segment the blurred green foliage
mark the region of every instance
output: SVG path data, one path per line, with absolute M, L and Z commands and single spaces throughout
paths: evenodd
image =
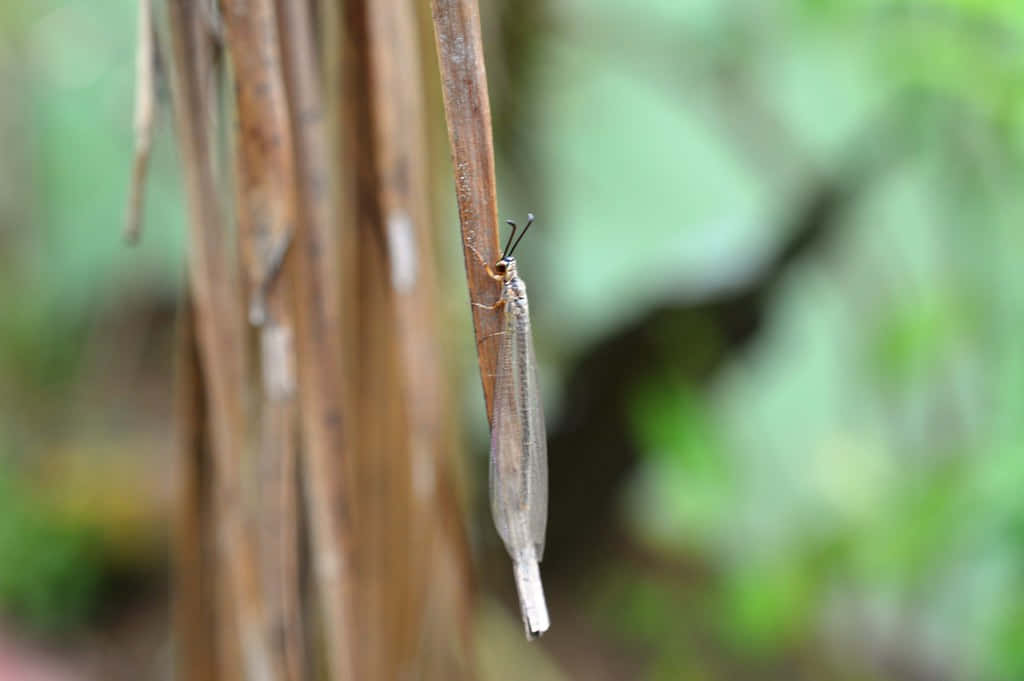
M 0 182 L 8 188 L 0 192 L 0 288 L 9 291 L 0 320 L 0 371 L 8 391 L 23 395 L 19 401 L 6 392 L 0 395 L 14 408 L 0 411 L 0 429 L 16 427 L 26 396 L 47 405 L 73 382 L 89 324 L 106 307 L 136 291 L 170 294 L 179 283 L 183 251 L 182 204 L 166 113 L 162 118 L 147 196 L 145 241 L 139 249 L 128 254 L 119 239 L 127 200 L 127 181 L 131 162 L 135 2 L 127 0 L 97 4 L 83 1 L 6 3 L 0 9 L 0 32 L 4 46 L 0 51 L 0 136 L 4 141 L 4 158 L 0 168 Z
M 97 613 L 100 603 L 105 565 L 104 551 L 98 528 L 87 526 L 48 507 L 44 502 L 30 494 L 26 487 L 7 471 L 0 479 L 0 613 L 38 634 L 55 635 L 75 630 Z
M 173 295 L 179 281 L 183 251 L 181 199 L 173 151 L 163 123 L 147 197 L 146 239 L 138 250 L 127 254 L 120 240 L 132 146 L 131 119 L 135 9 L 133 0 L 101 3 L 44 1 L 0 4 L 0 214 L 0 290 L 5 291 L 0 319 L 0 615 L 40 635 L 74 633 L 100 613 L 113 550 L 103 539 L 104 527 L 55 507 L 21 471 L 54 463 L 44 460 L 61 440 L 96 436 L 92 410 L 82 402 L 97 404 L 103 399 L 94 385 L 83 391 L 80 384 L 96 354 L 87 352 L 97 324 L 112 308 L 138 297 Z

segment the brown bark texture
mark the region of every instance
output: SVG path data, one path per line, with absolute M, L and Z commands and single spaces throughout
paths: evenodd
M 336 2 L 303 0 L 146 0 L 139 28 L 156 47 L 140 44 L 140 63 L 155 48 L 168 79 L 188 209 L 188 287 L 181 317 L 176 400 L 179 501 L 174 521 L 176 677 L 183 680 L 456 679 L 474 677 L 471 635 L 473 584 L 460 499 L 457 451 L 441 339 L 440 299 L 426 135 L 429 119 L 424 73 L 435 61 L 419 35 L 426 7 L 406 0 Z M 477 232 L 490 234 L 467 242 L 487 260 L 497 253 L 490 132 L 472 129 L 488 147 L 476 161 L 485 172 Z M 141 67 L 140 139 L 128 231 L 137 238 L 154 73 Z M 476 292 L 473 300 L 494 298 L 493 281 L 481 278 Z

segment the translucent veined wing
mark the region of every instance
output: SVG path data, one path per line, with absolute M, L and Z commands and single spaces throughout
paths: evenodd
M 525 319 L 525 332 L 521 341 L 525 347 L 525 366 L 519 367 L 525 381 L 523 393 L 526 398 L 527 425 L 524 439 L 529 475 L 528 506 L 529 510 L 530 538 L 536 548 L 536 555 L 538 562 L 543 559 L 548 509 L 548 472 L 545 423 L 537 375 L 537 369 L 529 320 L 527 315 Z
M 546 441 L 527 306 L 524 300 L 507 302 L 505 331 L 499 354 L 495 382 L 490 471 L 492 510 L 498 531 L 514 559 L 524 557 L 526 546 L 532 546 L 531 556 L 538 560 L 542 557 L 547 514 L 547 478 Z
M 492 513 L 496 528 L 511 556 L 515 559 L 528 540 L 526 522 L 526 487 L 523 483 L 524 463 L 521 450 L 523 424 L 522 393 L 519 386 L 520 340 L 516 331 L 516 322 L 508 304 L 503 307 L 506 317 L 496 368 L 493 403 L 489 482 Z

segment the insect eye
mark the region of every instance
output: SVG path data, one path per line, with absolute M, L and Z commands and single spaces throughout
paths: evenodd
M 506 263 L 500 261 L 496 264 L 495 269 L 497 273 L 502 274 L 506 273 L 507 269 Z

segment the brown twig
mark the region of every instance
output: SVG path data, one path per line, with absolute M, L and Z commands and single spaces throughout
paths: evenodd
M 326 654 L 331 679 L 358 678 L 355 639 L 362 625 L 355 621 L 353 567 L 358 558 L 353 532 L 353 508 L 351 474 L 352 439 L 348 432 L 350 410 L 345 397 L 342 367 L 343 347 L 340 307 L 338 224 L 352 224 L 349 195 L 333 173 L 329 156 L 331 147 L 311 13 L 307 3 L 294 0 L 277 1 L 281 25 L 282 54 L 289 97 L 291 129 L 294 138 L 296 219 L 294 241 L 296 342 L 302 422 L 303 463 L 312 538 L 314 576 L 322 608 Z M 332 2 L 324 13 L 337 12 Z
M 214 681 L 220 677 L 217 672 L 216 640 L 219 634 L 216 627 L 214 611 L 212 536 L 210 473 L 208 455 L 208 436 L 202 380 L 191 304 L 186 300 L 181 306 L 178 323 L 175 365 L 175 391 L 176 449 L 179 459 L 174 527 L 174 628 L 178 649 L 177 678 L 183 681 Z
M 250 321 L 261 326 L 267 318 L 266 299 L 272 290 L 286 290 L 287 283 L 280 273 L 294 230 L 292 190 L 294 175 L 291 135 L 278 41 L 275 13 L 272 0 L 222 0 L 226 45 L 231 59 L 234 82 L 237 131 L 235 138 L 239 239 L 249 296 Z
M 408 563 L 411 540 L 409 518 L 408 403 L 403 394 L 404 368 L 399 358 L 399 343 L 388 239 L 384 223 L 386 174 L 379 135 L 382 127 L 390 127 L 379 115 L 393 116 L 393 93 L 387 91 L 385 67 L 378 62 L 387 49 L 374 49 L 370 26 L 371 2 L 355 0 L 343 4 L 341 22 L 343 42 L 342 146 L 345 162 L 351 165 L 355 220 L 342 236 L 345 339 L 353 351 L 345 371 L 350 393 L 361 397 L 352 401 L 355 452 L 377 452 L 371 456 L 359 456 L 354 460 L 355 500 L 358 509 L 359 577 L 358 608 L 364 615 L 359 633 L 361 678 L 396 678 L 401 660 L 387 649 L 398 640 L 399 612 L 411 598 Z M 403 172 L 407 182 L 420 182 L 408 165 Z M 385 410 L 374 405 L 389 404 Z
M 138 11 L 134 124 L 135 144 L 127 215 L 123 235 L 124 242 L 133 245 L 140 239 L 144 192 L 151 151 L 156 112 L 156 44 L 152 0 L 140 0 Z
M 269 636 L 273 637 L 268 653 L 275 677 L 301 681 L 305 674 L 304 645 L 301 633 L 300 586 L 293 559 L 298 550 L 298 510 L 295 496 L 298 423 L 291 277 L 285 262 L 296 224 L 294 155 L 274 0 L 223 0 L 223 27 L 235 81 L 237 132 L 235 139 L 238 234 L 250 294 L 249 321 L 260 325 L 262 392 L 262 444 L 257 476 L 258 501 L 255 511 L 260 541 L 260 568 Z
M 383 613 L 375 640 L 378 678 L 394 678 L 421 666 L 417 658 L 426 628 L 440 628 L 455 635 L 450 644 L 469 658 L 468 631 L 463 627 L 465 598 L 452 598 L 433 610 L 431 621 L 424 618 L 428 594 L 456 561 L 441 560 L 441 551 L 453 548 L 439 543 L 444 515 L 441 476 L 452 471 L 446 460 L 453 451 L 445 383 L 435 302 L 439 295 L 429 204 L 421 54 L 414 5 L 406 0 L 391 2 L 358 2 L 348 11 L 351 44 L 362 53 L 352 60 L 361 71 L 357 78 L 366 84 L 365 111 L 352 117 L 369 123 L 369 146 L 363 147 L 367 181 L 360 193 L 366 195 L 363 248 L 374 252 L 360 258 L 360 287 L 377 295 L 364 297 L 360 319 L 393 339 L 386 353 L 371 353 L 378 363 L 362 362 L 359 384 L 368 386 L 381 375 L 391 376 L 390 386 L 395 406 L 388 415 L 367 407 L 360 423 L 373 423 L 379 441 L 391 437 L 390 455 L 367 460 L 364 473 L 369 481 L 391 481 L 391 498 L 367 497 L 363 509 L 388 537 L 403 538 L 389 546 L 376 541 L 366 567 L 378 573 L 385 567 L 384 579 L 376 581 L 374 597 Z M 449 668 L 444 678 L 461 677 L 459 668 Z M 364 334 L 364 345 L 372 341 Z
M 432 0 L 431 4 L 448 131 L 454 169 L 456 192 L 478 358 L 487 411 L 490 419 L 501 320 L 499 311 L 479 307 L 493 304 L 499 296 L 500 287 L 488 274 L 486 265 L 495 263 L 500 256 L 497 223 L 497 208 L 492 130 L 478 7 L 476 0 Z
M 247 678 L 266 678 L 271 669 L 261 592 L 258 584 L 255 547 L 243 515 L 240 458 L 246 447 L 243 401 L 245 393 L 245 343 L 240 301 L 216 188 L 213 154 L 215 147 L 208 123 L 212 104 L 208 87 L 215 58 L 206 25 L 195 3 L 185 0 L 168 0 L 168 10 L 173 98 L 188 203 L 190 244 L 189 280 L 210 418 L 217 530 L 219 541 L 218 561 L 224 570 L 225 590 L 217 592 L 219 603 L 231 603 L 233 612 L 224 614 L 235 627 Z

